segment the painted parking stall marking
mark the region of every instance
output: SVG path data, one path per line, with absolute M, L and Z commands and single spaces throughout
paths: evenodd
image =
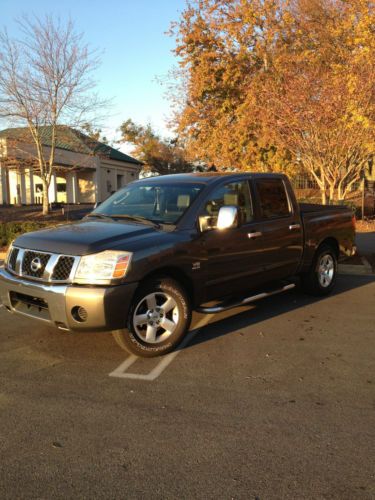
M 148 381 L 154 381 L 159 377 L 178 355 L 184 347 L 186 347 L 200 331 L 205 326 L 210 322 L 212 315 L 205 315 L 195 326 L 193 330 L 188 333 L 180 345 L 179 349 L 163 357 L 156 366 L 148 374 L 143 374 L 128 372 L 127 370 L 136 363 L 139 358 L 135 355 L 131 355 L 119 366 L 108 375 L 111 377 L 127 379 L 132 379 Z

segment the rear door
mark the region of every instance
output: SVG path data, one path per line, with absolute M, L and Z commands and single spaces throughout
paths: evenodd
M 285 182 L 282 178 L 268 178 L 257 178 L 252 181 L 256 207 L 255 216 L 256 221 L 251 228 L 260 243 L 263 253 L 263 263 L 265 267 L 265 277 L 268 281 L 285 278 L 296 273 L 301 260 L 303 249 L 303 230 L 300 221 L 300 217 L 288 194 Z

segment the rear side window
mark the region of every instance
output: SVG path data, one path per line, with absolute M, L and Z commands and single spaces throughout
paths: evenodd
M 290 215 L 291 209 L 283 181 L 278 179 L 264 179 L 262 180 L 256 180 L 256 187 L 260 204 L 261 218 L 275 218 Z

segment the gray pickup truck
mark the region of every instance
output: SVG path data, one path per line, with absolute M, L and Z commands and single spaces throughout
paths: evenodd
M 306 292 L 318 295 L 328 294 L 334 287 L 339 257 L 354 254 L 355 219 L 346 207 L 298 204 L 288 178 L 283 174 L 183 174 L 148 178 L 134 182 L 114 194 L 80 222 L 60 226 L 22 235 L 10 245 L 4 268 L 0 269 L 0 299 L 10 313 L 34 318 L 64 331 L 110 331 L 121 348 L 140 356 L 150 357 L 169 352 L 176 347 L 188 330 L 193 309 L 205 313 L 213 313 L 252 302 L 260 298 L 288 290 L 299 284 Z

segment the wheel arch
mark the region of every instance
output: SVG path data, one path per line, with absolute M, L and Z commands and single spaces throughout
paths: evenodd
M 190 299 L 193 306 L 195 305 L 196 293 L 193 281 L 187 274 L 178 267 L 170 266 L 165 266 L 154 270 L 143 277 L 139 284 L 139 287 L 143 285 L 145 282 L 150 280 L 154 278 L 161 277 L 171 278 L 178 282 L 179 284 L 183 286 L 188 294 Z
M 340 255 L 340 247 L 338 242 L 336 238 L 332 237 L 328 237 L 321 241 L 318 246 L 315 253 L 317 253 L 320 249 L 322 246 L 326 245 L 330 246 L 335 252 L 337 260 L 338 259 Z

